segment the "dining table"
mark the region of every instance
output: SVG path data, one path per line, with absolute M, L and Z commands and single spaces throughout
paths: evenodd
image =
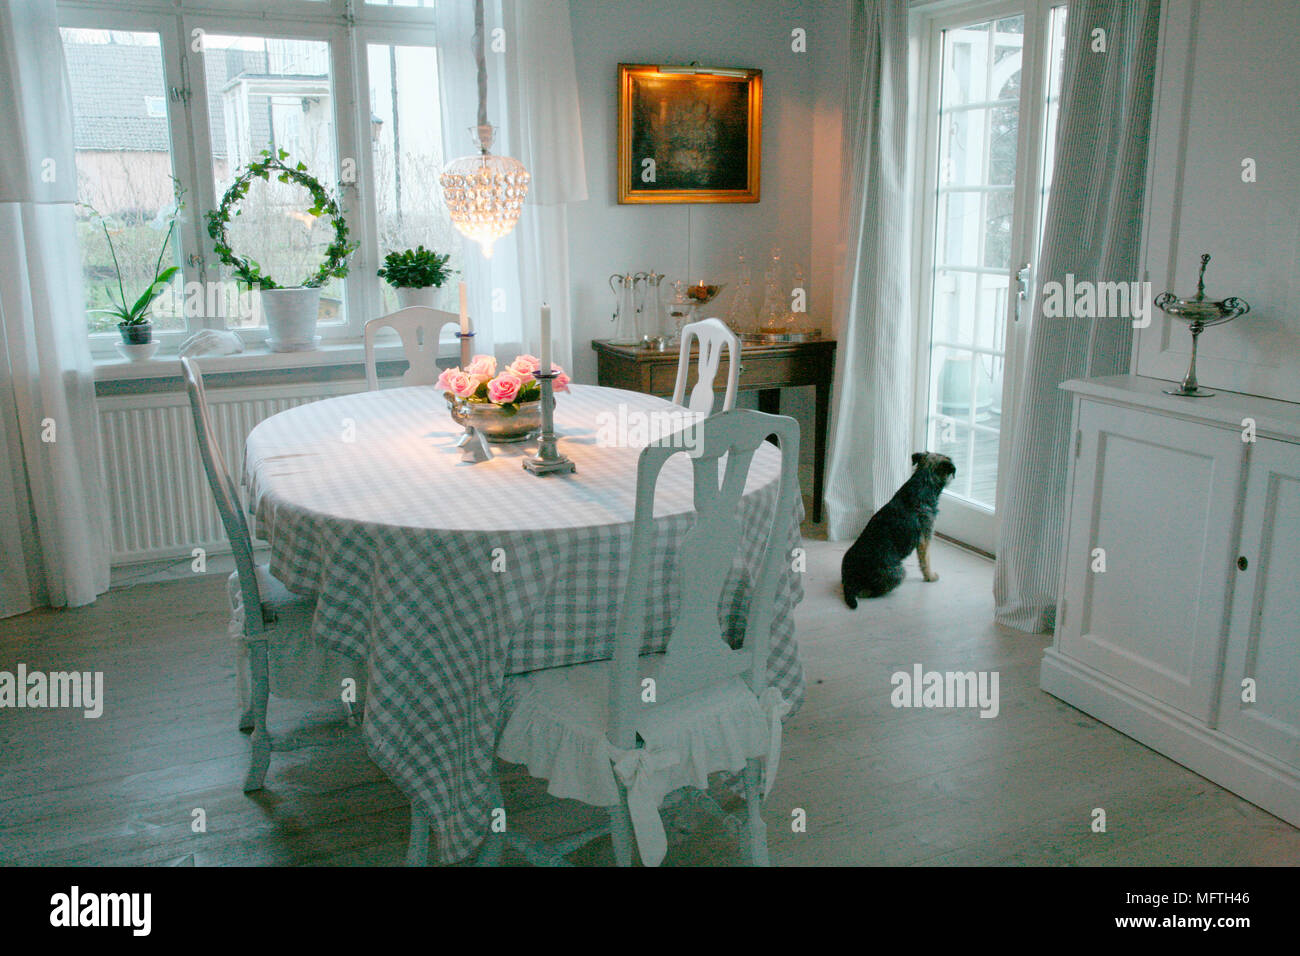
M 256 535 L 270 544 L 270 572 L 290 590 L 318 598 L 310 635 L 322 645 L 367 664 L 363 735 L 369 754 L 431 822 L 440 862 L 456 862 L 473 853 L 493 823 L 495 739 L 507 711 L 509 675 L 611 658 L 620 601 L 629 570 L 638 460 L 642 446 L 667 431 L 682 409 L 661 398 L 614 388 L 574 384 L 556 396 L 554 420 L 560 448 L 577 466 L 570 474 L 534 475 L 521 466 L 537 442 L 493 445 L 489 461 L 465 462 L 457 445 L 464 429 L 452 420 L 444 393 L 432 386 L 401 387 L 333 397 L 288 409 L 263 420 L 247 436 L 242 478 Z M 654 517 L 656 535 L 643 630 L 643 654 L 664 650 L 681 603 L 677 550 L 694 522 L 693 471 L 686 451 L 669 459 L 656 486 Z M 753 457 L 740 507 L 742 535 L 720 602 L 719 622 L 734 647 L 743 642 L 749 599 L 776 507 L 781 452 L 765 442 Z M 804 676 L 794 635 L 794 609 L 803 596 L 799 543 L 802 502 L 785 540 L 773 543 L 790 553 L 775 599 L 767 678 L 796 710 L 804 695 Z

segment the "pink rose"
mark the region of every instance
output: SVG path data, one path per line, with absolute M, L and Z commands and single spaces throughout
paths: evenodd
M 471 362 L 463 370 L 468 374 L 477 377 L 481 380 L 488 380 L 497 374 L 497 362 L 494 356 L 485 354 L 475 355 Z
M 461 374 L 461 369 L 453 367 L 442 371 L 436 383 L 435 387 L 445 392 L 453 390 L 450 377 L 454 374 Z
M 498 404 L 507 404 L 515 401 L 524 384 L 523 380 L 507 370 L 488 382 L 487 389 L 489 401 Z
M 569 392 L 568 386 L 571 380 L 569 376 L 557 365 L 552 365 L 552 371 L 556 373 L 556 377 L 552 380 L 553 386 L 553 391 Z
M 459 370 L 450 370 L 447 376 L 447 383 L 453 394 L 460 398 L 467 399 L 473 396 L 481 383 L 481 379 L 475 376 Z
M 517 357 L 507 370 L 513 374 L 527 381 L 531 380 L 533 372 L 537 371 L 540 367 L 540 361 L 534 356 L 526 354 Z

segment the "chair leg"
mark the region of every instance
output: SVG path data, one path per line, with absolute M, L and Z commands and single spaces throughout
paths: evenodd
M 265 641 L 255 641 L 250 644 L 251 698 L 251 712 L 253 727 L 251 741 L 251 764 L 243 786 L 244 793 L 263 789 L 272 750 L 272 740 L 267 728 L 267 715 L 269 692 L 269 678 L 267 645 Z
M 629 813 L 626 802 L 626 794 L 624 791 L 618 804 L 609 808 L 610 829 L 616 865 L 620 867 L 630 867 L 633 863 L 632 851 L 634 836 Z
M 744 782 L 748 836 L 748 853 L 750 865 L 757 867 L 769 867 L 766 825 L 761 814 L 762 788 L 762 765 L 760 759 L 752 758 L 747 761 L 744 773 Z
M 423 811 L 413 804 L 411 811 L 410 835 L 406 857 L 406 865 L 412 867 L 427 867 L 430 831 L 429 819 Z

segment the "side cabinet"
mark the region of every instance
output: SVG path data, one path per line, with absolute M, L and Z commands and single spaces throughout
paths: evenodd
M 1116 406 L 1084 401 L 1079 406 L 1080 451 L 1075 468 L 1075 489 L 1068 525 L 1064 615 L 1058 613 L 1061 651 L 1191 716 L 1208 719 L 1214 702 L 1213 683 L 1220 656 L 1227 595 L 1227 565 L 1232 546 L 1233 518 L 1244 446 L 1237 433 L 1139 413 Z
M 1300 816 L 1300 405 L 1225 392 L 1206 400 L 1164 396 L 1165 382 L 1130 375 L 1064 383 L 1073 394 L 1077 449 L 1070 468 L 1055 640 L 1043 657 L 1041 688 L 1299 827 Z
M 1234 738 L 1250 744 L 1295 767 L 1300 767 L 1300 445 L 1262 439 L 1251 449 L 1240 543 L 1235 564 L 1236 579 L 1219 716 L 1219 727 Z

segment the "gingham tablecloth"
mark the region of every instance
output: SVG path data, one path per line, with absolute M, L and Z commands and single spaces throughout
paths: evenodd
M 557 396 L 556 421 L 561 450 L 576 462 L 577 474 L 539 477 L 523 471 L 521 458 L 536 445 L 492 446 L 498 457 L 478 464 L 462 463 L 454 445 L 459 435 L 440 392 L 431 387 L 402 388 L 327 399 L 279 413 L 258 425 L 247 438 L 244 478 L 258 533 L 271 547 L 270 571 L 291 590 L 320 596 L 311 632 L 317 640 L 368 664 L 369 684 L 363 731 L 372 757 L 431 819 L 444 863 L 469 855 L 489 830 L 495 740 L 506 674 L 611 657 L 619 602 L 629 565 L 638 447 L 611 445 L 606 431 L 621 404 L 628 414 L 676 409 L 659 398 L 614 389 L 575 385 Z M 645 624 L 644 652 L 663 649 L 681 598 L 674 574 L 678 544 L 693 522 L 692 473 L 687 455 L 677 455 L 664 467 L 656 496 L 657 543 Z M 754 457 L 743 502 L 743 543 L 724 591 L 722 620 L 729 636 L 738 640 L 748 601 L 743 583 L 752 578 L 776 496 L 780 453 L 766 443 Z M 791 570 L 782 577 L 776 601 L 768 677 L 798 707 L 805 684 L 793 633 L 793 608 L 804 597 L 800 575 Z M 799 544 L 796 520 L 787 548 Z

